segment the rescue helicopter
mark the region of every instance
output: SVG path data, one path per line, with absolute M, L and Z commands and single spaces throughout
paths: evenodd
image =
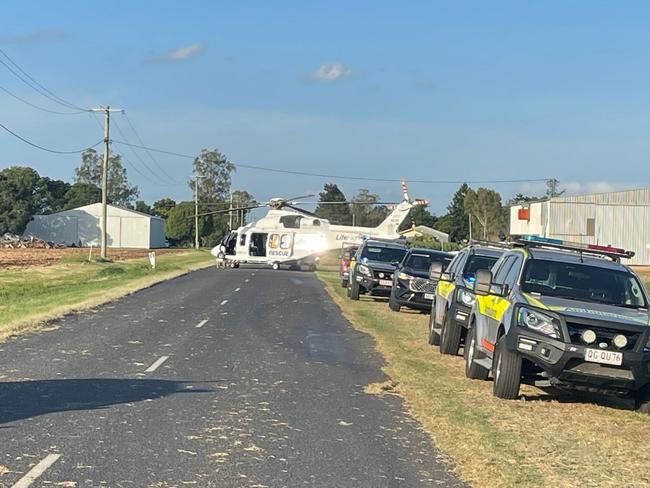
M 368 237 L 392 240 L 400 238 L 399 227 L 414 206 L 428 206 L 428 201 L 420 199 L 410 201 L 405 182 L 402 182 L 403 200 L 399 202 L 376 202 L 380 203 L 390 203 L 395 206 L 385 220 L 375 227 L 369 227 L 345 225 L 335 225 L 311 212 L 296 206 L 307 202 L 298 201 L 315 195 L 305 195 L 288 199 L 274 198 L 267 202 L 248 206 L 211 212 L 213 214 L 266 207 L 270 209 L 263 218 L 233 230 L 211 251 L 220 266 L 237 268 L 242 263 L 267 264 L 277 271 L 282 265 L 295 269 L 305 267 L 310 270 L 315 269 L 320 257 L 329 250 L 341 249 L 343 245 L 351 245 L 361 243 L 363 239 Z

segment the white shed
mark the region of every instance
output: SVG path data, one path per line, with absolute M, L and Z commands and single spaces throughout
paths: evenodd
M 36 215 L 28 224 L 23 236 L 32 236 L 49 241 L 70 245 L 95 246 L 100 244 L 100 234 L 101 204 L 97 203 L 48 215 Z M 164 227 L 164 219 L 121 207 L 108 205 L 107 210 L 107 246 L 113 248 L 139 248 L 146 249 L 166 247 L 169 243 L 165 240 Z
M 510 235 L 517 236 L 528 234 L 559 239 L 587 244 L 609 245 L 636 252 L 632 260 L 625 260 L 626 264 L 643 265 L 650 265 L 650 187 L 630 190 L 575 196 L 562 196 L 510 206 Z

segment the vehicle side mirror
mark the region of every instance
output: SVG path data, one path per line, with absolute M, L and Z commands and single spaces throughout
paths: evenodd
M 430 267 L 429 272 L 429 277 L 431 281 L 435 281 L 435 282 L 439 281 L 442 275 L 443 266 L 442 263 L 438 262 L 433 262 Z
M 491 293 L 501 297 L 503 297 L 507 296 L 510 290 L 507 284 L 492 284 L 490 288 L 491 288 Z
M 475 277 L 474 290 L 475 294 L 480 295 L 486 295 L 490 294 L 492 282 L 492 272 L 488 270 L 477 270 Z

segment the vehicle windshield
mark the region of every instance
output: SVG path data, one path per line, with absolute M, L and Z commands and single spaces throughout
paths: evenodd
M 587 265 L 534 259 L 528 261 L 523 274 L 521 284 L 521 291 L 526 292 L 581 301 L 588 301 L 631 308 L 647 308 L 647 302 L 639 282 L 635 276 L 628 272 Z
M 497 256 L 493 256 L 471 255 L 468 259 L 463 275 L 467 279 L 475 277 L 476 272 L 481 269 L 486 270 L 490 270 L 499 258 Z
M 398 262 L 402 260 L 406 252 L 405 249 L 386 247 L 376 247 L 368 246 L 363 249 L 361 256 L 361 258 L 373 261 L 388 262 Z
M 433 262 L 441 262 L 443 266 L 444 271 L 451 261 L 451 258 L 443 255 L 437 254 L 412 253 L 407 256 L 403 266 L 417 270 L 424 271 L 428 271 Z

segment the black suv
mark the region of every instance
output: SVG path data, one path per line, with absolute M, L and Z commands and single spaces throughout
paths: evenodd
M 425 248 L 410 248 L 395 270 L 389 302 L 389 308 L 394 311 L 400 311 L 401 306 L 428 311 L 430 311 L 435 292 L 436 283 L 429 279 L 429 270 L 433 262 L 440 263 L 443 270 L 447 267 L 453 258 L 453 254 Z
M 407 252 L 406 245 L 401 242 L 366 239 L 355 254 L 354 265 L 349 268 L 348 293 L 349 299 L 358 300 L 361 293 L 367 293 L 386 296 L 390 293 L 393 283 L 393 275 L 397 266 Z

